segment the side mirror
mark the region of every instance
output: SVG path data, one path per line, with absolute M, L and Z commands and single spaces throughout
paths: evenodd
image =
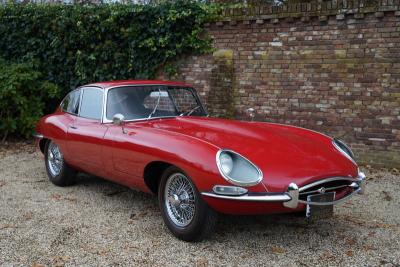
M 124 128 L 125 116 L 119 113 L 113 116 L 113 124 L 116 125 L 121 126 L 122 128 L 122 133 L 125 134 L 127 133 Z
M 123 117 L 125 116 L 119 113 L 118 113 L 113 116 L 113 120 L 112 120 L 114 125 L 118 125 L 122 126 L 124 122 L 125 118 Z

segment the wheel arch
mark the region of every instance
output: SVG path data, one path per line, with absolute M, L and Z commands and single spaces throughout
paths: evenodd
M 173 166 L 177 167 L 176 165 L 163 161 L 152 161 L 145 166 L 143 174 L 143 178 L 146 185 L 153 194 L 157 194 L 160 180 L 165 170 L 171 166 Z
M 50 139 L 46 138 L 41 138 L 43 139 L 39 140 L 39 148 L 43 155 L 45 153 L 45 149 L 46 143 L 50 141 Z

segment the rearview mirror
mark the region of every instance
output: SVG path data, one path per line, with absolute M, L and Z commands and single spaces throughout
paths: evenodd
M 255 109 L 253 108 L 248 108 L 247 110 L 246 108 L 246 112 L 250 118 L 251 121 L 253 121 L 255 116 Z
M 113 118 L 113 124 L 116 125 L 122 125 L 124 121 L 125 118 L 123 117 L 125 116 L 119 113 L 118 113 L 114 115 Z
M 152 98 L 165 97 L 169 97 L 168 92 L 166 91 L 154 91 L 150 93 L 150 97 Z

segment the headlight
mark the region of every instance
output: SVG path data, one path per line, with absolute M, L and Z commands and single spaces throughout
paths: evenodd
M 220 166 L 221 170 L 224 174 L 228 175 L 232 172 L 233 166 L 233 160 L 231 156 L 227 153 L 221 153 L 220 157 L 219 158 L 220 162 Z
M 223 177 L 230 182 L 235 185 L 242 186 L 250 186 L 258 184 L 262 179 L 262 173 L 260 169 L 251 162 L 239 154 L 235 152 L 228 150 L 220 150 L 217 154 L 216 159 L 217 165 L 220 172 Z
M 339 151 L 345 156 L 355 163 L 356 163 L 354 159 L 354 155 L 350 148 L 343 142 L 340 140 L 335 138 L 334 140 L 333 138 L 333 144 L 335 148 Z

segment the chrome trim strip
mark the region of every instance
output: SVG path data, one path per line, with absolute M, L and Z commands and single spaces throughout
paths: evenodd
M 347 195 L 340 199 L 330 202 L 310 202 L 302 200 L 298 200 L 299 204 L 300 203 L 311 205 L 315 205 L 319 206 L 330 205 L 338 204 L 347 200 L 355 194 L 359 193 L 361 191 L 361 187 L 359 187 L 356 189 L 351 193 Z
M 356 182 L 360 181 L 356 178 L 348 177 L 332 177 L 328 178 L 316 181 L 306 185 L 300 188 L 299 191 L 302 192 L 308 189 L 321 184 L 330 182 L 335 181 L 339 181 L 343 180 L 344 181 Z
M 329 191 L 338 189 L 347 187 L 351 187 L 351 185 L 340 185 L 342 186 L 330 187 L 324 187 L 325 191 Z M 321 192 L 318 190 L 311 190 L 313 191 L 309 191 L 300 193 L 300 195 L 308 194 L 319 193 Z
M 34 134 L 33 132 L 33 137 L 38 139 L 42 139 L 45 137 L 43 135 L 35 132 Z
M 258 184 L 262 181 L 263 177 L 263 174 L 261 170 L 253 163 L 250 160 L 238 153 L 228 149 L 222 149 L 218 151 L 216 155 L 216 161 L 217 167 L 222 177 L 229 182 L 235 185 L 240 186 L 253 186 Z M 235 154 L 240 157 L 246 160 L 247 161 L 257 170 L 258 174 L 257 180 L 253 182 L 249 183 L 243 183 L 239 181 L 237 181 L 226 175 L 225 175 L 221 169 L 220 164 L 220 156 L 222 152 L 227 152 Z
M 283 202 L 290 201 L 291 197 L 286 193 L 278 194 L 273 194 L 253 195 L 249 195 L 247 194 L 239 196 L 218 195 L 213 193 L 207 192 L 202 192 L 201 194 L 205 196 L 221 199 L 230 200 L 244 201 L 265 202 Z
M 335 177 L 329 178 L 304 186 L 299 189 L 297 185 L 294 183 L 289 184 L 287 192 L 281 193 L 274 193 L 252 194 L 246 194 L 238 196 L 234 196 L 217 194 L 210 192 L 202 192 L 201 195 L 219 199 L 230 200 L 244 201 L 263 202 L 283 202 L 284 207 L 292 208 L 296 208 L 299 203 L 313 205 L 331 205 L 338 204 L 349 199 L 355 194 L 362 194 L 365 189 L 365 174 L 359 171 L 357 179 L 345 177 Z M 302 189 L 311 187 L 327 181 L 334 181 L 339 179 L 340 180 L 347 180 L 352 182 L 349 187 L 353 188 L 353 192 L 345 196 L 340 199 L 330 202 L 309 202 L 299 199 L 299 193 Z

